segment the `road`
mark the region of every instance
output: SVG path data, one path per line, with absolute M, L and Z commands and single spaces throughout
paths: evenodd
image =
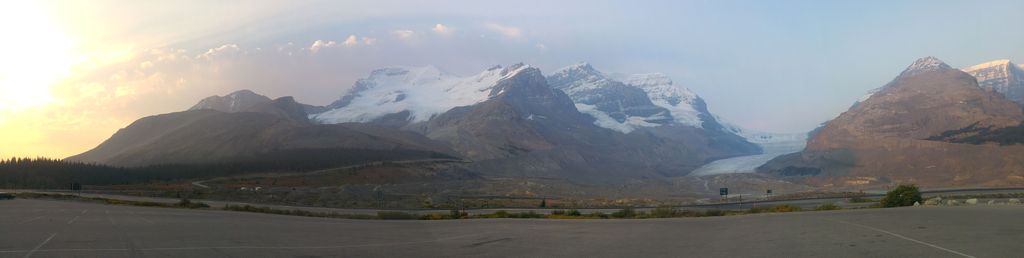
M 1024 215 L 1024 206 L 975 206 L 853 210 L 697 218 L 634 220 L 570 220 L 488 219 L 445 221 L 380 221 L 313 218 L 208 210 L 192 210 L 105 205 L 75 202 L 17 199 L 0 203 L 0 257 L 294 257 L 333 256 L 356 257 L 671 257 L 1014 257 L 1024 251 L 1024 225 L 1019 221 Z

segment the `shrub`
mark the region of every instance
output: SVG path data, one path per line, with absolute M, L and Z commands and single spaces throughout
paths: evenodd
M 408 220 L 417 219 L 417 216 L 414 214 L 404 212 L 394 211 L 378 211 L 377 215 L 379 219 L 392 220 Z
M 211 206 L 201 202 L 193 202 L 191 201 L 187 198 L 182 198 L 175 206 L 192 209 L 203 208 L 207 208 Z M 159 204 L 154 205 L 145 203 L 146 202 L 143 202 L 136 205 L 145 206 L 159 206 Z
M 722 216 L 726 215 L 724 211 L 715 209 L 713 209 L 705 211 L 703 215 L 706 216 Z
M 747 213 L 754 214 L 765 212 L 769 212 L 772 210 L 768 207 L 760 206 L 755 206 L 748 209 Z
M 566 215 L 571 216 L 582 216 L 581 212 L 575 209 L 574 209 L 567 211 Z
M 544 215 L 533 211 L 527 211 L 529 212 L 522 213 L 518 213 L 517 216 L 519 218 L 544 218 Z
M 854 198 L 850 198 L 849 202 L 852 203 L 863 203 L 872 202 L 876 202 L 879 201 L 874 199 L 862 197 L 852 197 Z
M 677 217 L 679 214 L 679 210 L 676 209 L 671 207 L 657 207 L 650 212 L 650 217 L 655 218 L 668 218 Z
M 792 212 L 803 211 L 801 210 L 803 209 L 798 206 L 791 205 L 787 204 L 781 204 L 783 205 L 778 205 L 773 207 L 772 210 L 774 212 Z
M 500 210 L 494 213 L 494 216 L 495 214 L 497 218 L 507 218 L 509 217 L 509 213 L 508 212 L 503 210 Z
M 921 194 L 918 188 L 914 185 L 899 185 L 898 187 L 888 192 L 884 198 L 880 202 L 881 207 L 893 207 L 912 206 L 916 202 L 921 202 L 922 200 Z
M 451 219 L 453 218 L 449 215 L 451 214 L 435 213 L 432 213 L 428 214 L 424 214 L 418 217 L 419 220 L 442 220 Z
M 636 216 L 636 212 L 630 207 L 627 207 L 622 209 L 611 214 L 611 217 L 618 218 L 632 218 Z
M 813 209 L 817 211 L 832 210 L 838 210 L 842 208 L 832 203 L 824 203 L 826 204 L 822 204 L 814 208 L 816 209 Z

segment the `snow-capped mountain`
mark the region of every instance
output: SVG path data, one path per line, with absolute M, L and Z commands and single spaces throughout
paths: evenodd
M 908 77 L 919 74 L 947 69 L 951 69 L 951 67 L 940 60 L 932 56 L 928 56 L 923 58 L 920 58 L 913 63 L 904 70 L 898 77 Z
M 482 102 L 499 93 L 493 90 L 499 81 L 513 76 L 529 66 L 520 63 L 509 67 L 496 66 L 474 76 L 462 77 L 447 73 L 433 66 L 419 67 L 391 67 L 373 71 L 369 77 L 359 80 L 349 92 L 339 100 L 328 106 L 325 112 L 310 115 L 311 119 L 323 123 L 370 122 L 395 114 L 404 114 L 406 121 L 414 123 L 426 121 L 455 107 L 471 105 Z
M 1017 176 L 1023 164 L 1016 159 L 1007 159 L 1020 151 L 1013 148 L 980 140 L 965 144 L 963 139 L 971 139 L 990 131 L 1018 126 L 1024 119 L 1020 106 L 994 92 L 978 87 L 977 78 L 965 72 L 954 69 L 930 56 L 918 60 L 879 91 L 827 123 L 811 136 L 804 150 L 797 154 L 781 156 L 760 167 L 759 171 L 788 176 L 820 176 L 813 184 L 831 187 L 863 188 L 872 185 L 886 185 L 896 182 L 910 182 L 926 186 L 951 186 L 1000 185 L 1010 175 Z
M 654 104 L 643 89 L 608 78 L 589 64 L 584 62 L 562 68 L 546 78 L 552 88 L 561 90 L 572 98 L 578 110 L 593 117 L 596 125 L 625 133 L 628 133 L 638 127 L 652 127 L 672 123 L 673 119 L 669 110 Z
M 239 90 L 224 96 L 211 96 L 203 99 L 195 105 L 190 108 L 189 110 L 211 109 L 229 113 L 238 112 L 245 110 L 260 104 L 271 102 L 271 99 L 263 95 L 258 94 L 248 90 Z
M 1002 94 L 1009 99 L 1020 104 L 1024 104 L 1024 69 L 1008 60 L 1004 59 L 1000 60 L 996 60 L 961 69 L 976 78 L 980 87 L 998 92 Z
M 658 73 L 624 75 L 620 74 L 603 74 L 587 63 L 583 62 L 559 69 L 547 78 L 552 87 L 565 91 L 575 101 L 577 109 L 595 118 L 595 125 L 626 133 L 641 127 L 653 127 L 672 124 L 703 128 L 717 124 L 700 97 L 688 89 L 675 84 L 668 76 Z M 705 124 L 709 119 L 713 123 Z
M 636 74 L 625 76 L 620 79 L 629 85 L 641 88 L 646 92 L 652 103 L 670 111 L 675 123 L 697 127 L 702 127 L 707 120 L 713 120 L 713 116 L 709 116 L 703 101 L 699 96 L 687 88 L 677 85 L 666 75 L 659 73 L 650 73 L 646 74 Z

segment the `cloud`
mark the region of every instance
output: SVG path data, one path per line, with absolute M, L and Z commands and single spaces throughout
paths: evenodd
M 448 36 L 451 35 L 454 31 L 455 30 L 445 25 L 438 23 L 431 29 L 436 33 L 444 36 Z
M 345 40 L 340 43 L 333 41 L 320 40 L 316 40 L 309 48 L 310 52 L 315 53 L 322 49 L 328 48 L 339 47 L 343 46 L 346 47 L 355 47 L 361 45 L 371 46 L 377 44 L 377 38 L 364 36 L 360 37 L 356 35 L 349 35 Z
M 534 45 L 536 46 L 535 47 L 542 51 L 547 49 L 546 45 L 542 43 L 538 43 Z
M 210 49 L 204 53 L 196 57 L 197 59 L 201 58 L 208 59 L 237 56 L 241 55 L 245 53 L 238 45 L 234 44 L 226 44 L 219 47 Z
M 309 48 L 311 52 L 317 52 L 321 49 L 324 48 L 328 48 L 332 47 L 337 46 L 337 42 L 333 41 L 316 40 Z
M 498 33 L 508 38 L 517 39 L 521 39 L 523 36 L 522 30 L 517 27 L 509 26 L 493 23 L 488 23 L 483 26 L 488 29 Z
M 359 44 L 359 42 L 357 36 L 353 35 L 349 35 L 346 39 L 346 40 L 342 42 L 343 45 L 348 46 L 354 46 Z
M 415 36 L 416 35 L 415 31 L 409 30 L 396 30 L 392 32 L 395 36 L 402 40 L 407 40 L 405 41 L 412 40 Z
M 365 37 L 365 36 L 361 38 L 363 44 L 368 45 L 374 45 L 378 39 L 370 37 Z

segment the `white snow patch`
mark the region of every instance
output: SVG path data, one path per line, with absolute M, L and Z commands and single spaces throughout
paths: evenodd
M 962 69 L 964 71 L 969 73 L 973 71 L 981 70 L 982 69 L 995 68 L 1007 66 L 1010 62 L 1010 60 L 1008 59 L 997 59 L 999 60 L 995 60 L 975 65 Z
M 373 72 L 370 77 L 360 81 L 367 88 L 348 93 L 355 96 L 348 105 L 317 114 L 311 115 L 311 119 L 324 123 L 369 122 L 386 115 L 409 111 L 411 122 L 426 121 L 455 107 L 472 105 L 489 99 L 491 89 L 500 81 L 530 67 L 526 65 L 515 65 L 504 69 L 496 67 L 473 76 L 461 77 L 446 73 L 433 66 L 419 67 L 396 67 L 381 69 Z
M 646 74 L 637 74 L 629 75 L 621 80 L 627 84 L 642 88 L 647 94 L 653 104 L 668 109 L 676 123 L 697 127 L 701 127 L 703 121 L 699 118 L 700 113 L 694 106 L 698 97 L 695 93 L 688 89 L 674 84 L 672 80 L 666 75 L 659 73 L 650 73 Z
M 650 127 L 657 126 L 659 125 L 647 122 L 641 117 L 630 117 L 621 123 L 604 112 L 598 110 L 596 106 L 586 104 L 578 103 L 574 105 L 580 112 L 591 116 L 595 118 L 594 124 L 598 126 L 610 129 L 624 133 L 628 133 L 634 130 L 638 126 Z

